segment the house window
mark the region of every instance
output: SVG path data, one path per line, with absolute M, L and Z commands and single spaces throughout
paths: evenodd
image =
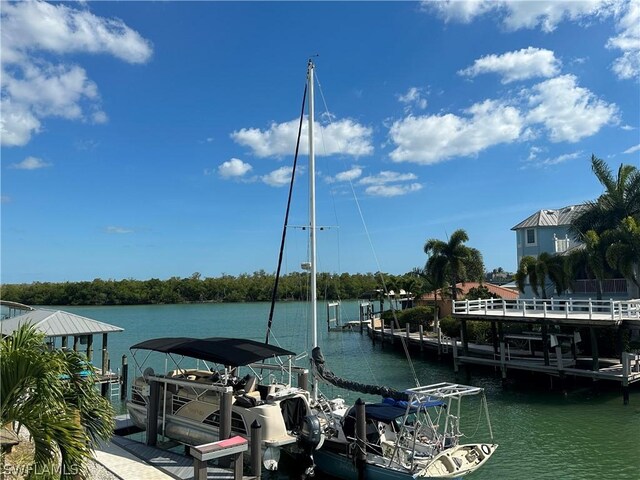
M 525 236 L 526 234 L 526 245 L 535 245 L 536 243 L 536 230 L 534 229 L 526 229 Z

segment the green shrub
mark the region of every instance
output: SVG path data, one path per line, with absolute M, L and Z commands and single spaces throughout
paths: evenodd
M 417 329 L 419 325 L 426 327 L 432 324 L 434 315 L 433 308 L 424 306 L 420 306 L 398 311 L 396 309 L 395 313 L 397 317 L 400 328 L 404 328 L 408 322 L 413 330 Z M 381 315 L 386 327 L 390 326 L 394 319 L 392 310 L 387 310 Z
M 490 322 L 480 321 L 467 321 L 467 327 L 468 341 L 474 343 L 488 343 L 491 339 L 491 326 Z M 461 338 L 461 325 L 459 320 L 449 316 L 440 319 L 440 327 L 443 335 L 450 337 Z
M 450 337 L 460 337 L 460 321 L 450 316 L 447 316 L 440 319 L 440 328 L 443 334 L 444 335 Z

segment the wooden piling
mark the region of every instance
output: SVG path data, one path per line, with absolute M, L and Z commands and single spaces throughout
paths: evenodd
M 506 356 L 506 345 L 504 341 L 500 341 L 500 356 L 501 374 L 503 385 L 506 381 L 507 377 Z
M 232 408 L 233 392 L 225 392 L 221 394 L 220 413 L 219 441 L 230 438 L 231 434 L 231 418 Z
M 599 356 L 597 338 L 596 332 L 594 326 L 589 328 L 590 333 L 590 337 L 592 354 L 592 371 L 599 371 Z
M 467 320 L 462 318 L 461 323 L 461 329 L 462 345 L 463 353 L 464 357 L 469 355 L 468 341 L 468 337 Z
M 499 343 L 497 329 L 496 321 L 492 319 L 491 324 L 491 328 L 492 342 L 494 350 L 494 355 L 498 355 L 499 353 Z
M 256 480 L 261 480 L 262 462 L 262 435 L 261 424 L 255 419 L 251 425 L 251 451 L 250 456 L 251 472 L 254 476 Z
M 121 376 L 121 384 L 120 397 L 123 402 L 127 399 L 128 375 L 128 360 L 126 355 L 122 355 Z
M 547 366 L 551 365 L 550 364 L 549 345 L 549 341 L 548 324 L 544 321 L 541 326 L 541 331 L 543 351 L 544 361 L 544 365 Z
M 453 357 L 454 373 L 458 373 L 459 369 L 458 364 L 458 357 L 457 344 L 457 340 L 455 337 L 451 339 L 452 343 L 453 351 Z
M 160 395 L 160 386 L 159 381 L 151 380 L 149 386 L 149 394 L 146 424 L 146 430 L 147 434 L 146 443 L 149 446 L 157 446 L 158 424 L 158 419 Z
M 424 328 L 422 324 L 420 324 L 419 327 L 419 346 L 421 353 L 424 349 L 424 343 L 423 345 L 424 337 Z
M 93 335 L 88 335 L 87 342 L 87 348 L 86 353 L 87 361 L 90 362 L 92 361 L 93 353 Z

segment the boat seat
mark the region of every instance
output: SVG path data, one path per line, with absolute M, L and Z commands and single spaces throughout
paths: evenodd
M 257 386 L 257 379 L 256 377 L 252 375 L 247 380 L 244 387 L 244 390 L 246 394 L 252 393 L 256 390 Z

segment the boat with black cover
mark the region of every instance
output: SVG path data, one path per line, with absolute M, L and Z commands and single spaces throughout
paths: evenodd
M 132 382 L 131 400 L 126 403 L 132 420 L 139 428 L 150 430 L 150 412 L 157 412 L 156 431 L 167 438 L 189 445 L 208 443 L 223 438 L 230 434 L 243 436 L 250 441 L 251 426 L 256 420 L 261 426 L 265 468 L 276 470 L 281 448 L 294 445 L 304 440 L 301 450 L 313 448 L 314 440 L 303 434 L 313 429 L 304 423 L 313 422 L 308 389 L 292 385 L 293 378 L 306 383 L 307 369 L 292 366 L 295 353 L 273 345 L 246 339 L 213 337 L 207 338 L 172 337 L 147 340 L 132 346 L 131 351 L 137 367 L 142 374 Z M 150 367 L 145 367 L 153 351 L 165 355 L 165 365 L 172 363 L 171 369 L 166 368 L 164 373 L 158 374 Z M 230 403 L 230 432 L 223 432 L 225 402 Z M 146 353 L 142 363 L 137 363 L 141 351 Z M 157 393 L 153 395 L 151 386 L 155 383 Z

